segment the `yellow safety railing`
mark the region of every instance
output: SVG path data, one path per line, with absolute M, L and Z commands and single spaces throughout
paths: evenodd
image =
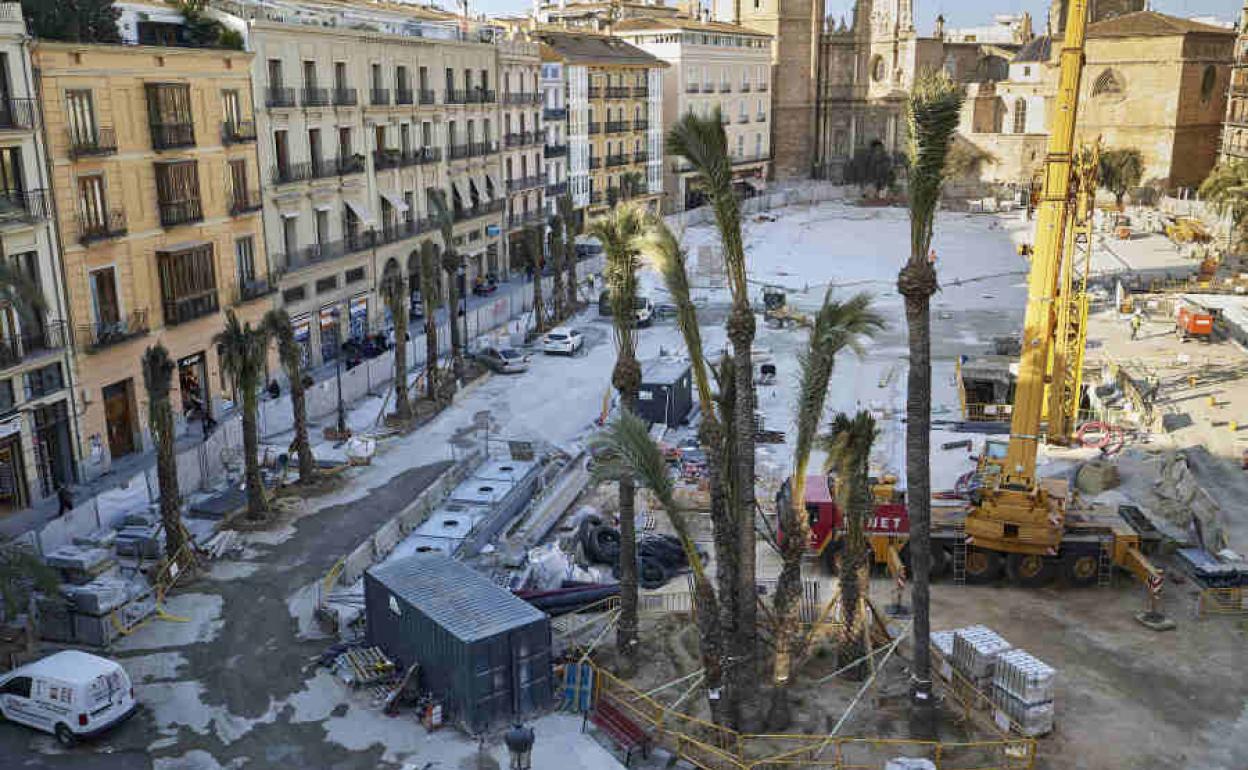
M 594 699 L 607 698 L 613 706 L 651 733 L 655 742 L 701 770 L 789 770 L 793 768 L 827 768 L 831 770 L 882 770 L 890 759 L 901 757 L 921 757 L 932 761 L 938 770 L 1033 770 L 1037 746 L 1033 739 L 1004 737 L 998 740 L 953 743 L 901 739 L 807 735 L 744 734 L 678 711 L 639 691 L 588 661 L 594 672 Z
M 964 420 L 972 422 L 1001 422 L 1010 420 L 1012 410 L 1012 404 L 964 403 L 962 412 Z
M 1242 587 L 1230 588 L 1206 588 L 1201 591 L 1198 598 L 1198 615 L 1202 617 L 1209 615 L 1248 615 L 1248 590 Z

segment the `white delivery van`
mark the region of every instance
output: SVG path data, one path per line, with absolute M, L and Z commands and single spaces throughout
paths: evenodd
M 71 746 L 78 740 L 95 736 L 110 729 L 131 716 L 137 706 L 128 675 L 117 662 L 82 652 L 73 650 L 60 652 L 0 675 L 0 713 L 5 719 L 51 733 L 65 746 Z

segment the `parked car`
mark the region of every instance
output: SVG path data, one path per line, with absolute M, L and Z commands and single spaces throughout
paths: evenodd
M 649 326 L 655 316 L 655 305 L 647 296 L 637 296 L 634 305 L 636 322 L 639 327 Z M 613 314 L 609 291 L 602 291 L 599 296 L 599 315 L 603 317 L 609 317 Z
M 475 355 L 475 359 L 493 371 L 500 373 L 521 373 L 528 370 L 530 357 L 514 349 L 504 348 L 487 347 L 482 349 Z
M 571 355 L 577 353 L 583 346 L 584 338 L 579 330 L 569 327 L 556 327 L 542 337 L 542 352 L 549 354 L 553 353 Z
M 497 279 L 491 274 L 486 276 L 479 276 L 475 279 L 472 291 L 474 295 L 481 296 L 487 296 L 491 295 L 497 290 L 498 284 Z
M 62 745 L 70 747 L 80 740 L 96 736 L 116 726 L 134 714 L 137 707 L 130 679 L 122 667 L 114 661 L 76 650 L 60 652 L 0 675 L 0 713 L 5 719 L 53 734 Z

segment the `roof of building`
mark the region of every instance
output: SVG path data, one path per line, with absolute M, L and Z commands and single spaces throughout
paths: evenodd
M 436 552 L 425 552 L 386 562 L 370 569 L 368 573 L 391 591 L 461 641 L 470 642 L 490 638 L 504 632 L 540 621 L 546 617 L 543 613 L 467 565 Z
M 1087 38 L 1151 37 L 1183 35 L 1196 33 L 1234 36 L 1234 30 L 1207 24 L 1151 11 L 1140 11 L 1111 18 L 1088 25 Z
M 626 18 L 614 24 L 612 28 L 615 33 L 645 30 L 667 30 L 672 29 L 746 35 L 770 39 L 772 36 L 764 32 L 738 25 L 716 21 L 703 21 L 686 17 L 658 18 L 646 17 L 644 18 Z
M 652 55 L 621 39 L 596 33 L 582 32 L 557 31 L 546 29 L 540 29 L 533 34 L 539 38 L 565 62 L 569 64 L 577 64 L 638 65 L 648 67 L 668 66 Z
M 1041 35 L 1035 37 L 1023 46 L 1012 59 L 1013 62 L 1043 62 L 1050 60 L 1052 47 L 1052 38 L 1048 35 Z

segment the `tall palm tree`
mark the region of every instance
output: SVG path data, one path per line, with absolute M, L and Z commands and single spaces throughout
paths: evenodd
M 436 247 L 431 241 L 426 240 L 421 244 L 420 257 L 420 269 L 421 293 L 424 306 L 424 328 L 426 343 L 426 393 L 429 400 L 436 403 L 438 396 L 438 338 L 435 311 L 440 305 L 441 292 L 439 287 Z
M 307 423 L 307 411 L 301 348 L 295 339 L 292 322 L 286 311 L 280 308 L 267 311 L 263 321 L 263 326 L 267 334 L 276 341 L 279 358 L 288 378 L 294 426 L 294 436 L 293 447 L 298 456 L 300 482 L 308 482 L 317 475 L 317 468 L 310 444 Z
M 868 411 L 859 411 L 853 418 L 841 412 L 832 421 L 829 432 L 820 441 L 827 455 L 824 472 L 835 476 L 837 502 L 845 522 L 845 539 L 839 574 L 844 629 L 839 646 L 839 661 L 857 661 L 867 653 L 862 625 L 865 615 L 867 556 L 866 523 L 872 512 L 873 503 L 868 474 L 871 448 L 876 434 L 875 421 Z M 862 678 L 863 667 L 859 666 L 846 673 L 852 678 Z
M 0 306 L 10 306 L 22 322 L 34 326 L 47 310 L 45 298 L 38 285 L 20 269 L 16 262 L 0 258 Z
M 567 270 L 567 279 L 566 288 L 568 313 L 575 313 L 578 306 L 577 295 L 577 257 L 575 249 L 575 240 L 579 230 L 579 218 L 574 208 L 570 193 L 565 193 L 557 198 L 556 202 L 559 222 L 563 225 L 562 241 L 564 264 Z
M 641 367 L 636 357 L 635 304 L 640 256 L 636 244 L 645 224 L 644 214 L 635 205 L 622 205 L 591 223 L 590 232 L 602 242 L 606 256 L 606 281 L 611 297 L 612 317 L 617 355 L 611 381 L 619 394 L 622 412 L 634 413 L 641 381 Z M 621 613 L 617 628 L 617 648 L 631 665 L 637 651 L 637 574 L 635 516 L 635 486 L 632 477 L 626 474 L 619 479 L 620 552 L 619 565 L 621 591 Z
M 1232 245 L 1238 249 L 1248 240 L 1248 160 L 1227 161 L 1215 167 L 1199 188 L 1199 194 L 1209 202 L 1225 208 L 1230 212 L 1235 233 L 1235 241 Z
M 783 563 L 773 602 L 773 614 L 776 620 L 776 663 L 774 673 L 776 685 L 769 721 L 773 729 L 786 728 L 790 721 L 788 692 L 791 660 L 801 657 L 803 644 L 798 612 L 802 590 L 801 564 L 810 540 L 810 527 L 804 499 L 810 456 L 823 416 L 829 384 L 837 356 L 846 348 L 860 353 L 862 339 L 871 337 L 885 325 L 883 319 L 871 306 L 871 296 L 860 293 L 843 302 L 832 299 L 832 289 L 828 289 L 819 312 L 814 317 L 806 350 L 799 360 L 800 374 L 793 469 L 786 503 L 777 506 L 783 539 L 781 546 Z
M 383 277 L 380 288 L 380 293 L 390 312 L 395 326 L 394 373 L 395 408 L 394 417 L 401 421 L 410 420 L 413 414 L 409 397 L 407 378 L 407 357 L 408 321 L 410 302 L 406 278 L 401 271 L 396 271 L 390 275 Z
M 229 377 L 237 399 L 241 399 L 246 492 L 248 516 L 253 519 L 261 519 L 269 510 L 261 478 L 258 459 L 257 394 L 263 375 L 267 345 L 267 336 L 263 329 L 253 329 L 249 323 L 241 324 L 233 310 L 226 312 L 226 327 L 214 337 L 214 343 L 220 352 L 222 370 Z
M 916 81 L 906 105 L 910 147 L 908 186 L 911 227 L 911 254 L 899 273 L 898 290 L 904 299 L 908 333 L 909 357 L 906 439 L 907 497 L 910 525 L 909 549 L 911 558 L 914 650 L 911 711 L 913 735 L 930 739 L 934 734 L 930 648 L 930 568 L 931 564 L 930 509 L 931 346 L 930 297 L 939 289 L 934 261 L 929 259 L 935 215 L 944 179 L 947 156 L 957 127 L 963 95 L 960 87 L 943 71 L 923 71 Z
M 461 337 L 458 319 L 460 300 L 457 280 L 462 261 L 455 248 L 453 231 L 454 221 L 453 214 L 447 202 L 445 191 L 439 188 L 429 188 L 428 195 L 429 203 L 432 209 L 432 217 L 439 229 L 443 242 L 441 257 L 441 267 L 447 277 L 447 302 L 451 344 L 452 366 L 455 383 L 462 383 L 464 374 L 463 341 Z
M 535 321 L 535 330 L 540 334 L 545 331 L 546 318 L 542 286 L 544 263 L 544 237 L 541 226 L 533 226 L 525 228 L 523 237 L 525 262 L 531 271 L 533 280 L 533 309 Z
M 144 383 L 148 399 L 148 422 L 156 452 L 157 478 L 160 495 L 160 515 L 165 534 L 165 547 L 167 558 L 174 559 L 186 542 L 186 532 L 181 521 L 180 508 L 181 501 L 178 483 L 175 449 L 176 439 L 170 393 L 175 364 L 162 344 L 158 343 L 145 351 L 142 361 Z
M 734 726 L 739 720 L 739 703 L 744 694 L 735 690 L 724 681 L 724 649 L 722 637 L 725 624 L 735 624 L 738 577 L 738 561 L 736 557 L 738 534 L 737 522 L 726 507 L 728 501 L 724 488 L 723 458 L 725 433 L 713 393 L 711 378 L 713 373 L 706 360 L 695 307 L 692 302 L 687 267 L 687 255 L 676 236 L 661 219 L 656 219 L 638 243 L 639 250 L 650 266 L 660 274 L 676 308 L 676 321 L 687 350 L 701 414 L 698 437 L 706 458 L 712 533 L 717 556 L 716 575 L 718 594 L 709 585 L 699 591 L 710 595 L 699 597 L 700 640 L 706 673 L 705 684 L 708 692 L 720 691 L 720 698 L 708 702 L 715 722 Z M 649 480 L 645 485 L 654 491 L 657 485 Z M 707 659 L 716 656 L 718 660 L 708 664 Z
M 563 320 L 568 312 L 566 308 L 566 296 L 563 285 L 564 253 L 562 242 L 562 226 L 557 216 L 551 218 L 549 242 L 549 258 L 552 264 L 552 299 L 554 310 L 554 318 L 556 324 Z
M 732 298 L 732 309 L 727 322 L 727 335 L 732 347 L 733 394 L 731 434 L 732 439 L 734 510 L 738 525 L 739 586 L 736 625 L 731 629 L 732 643 L 730 653 L 736 664 L 728 670 L 743 693 L 755 677 L 757 625 L 756 550 L 754 474 L 755 458 L 755 399 L 751 350 L 755 332 L 755 319 L 749 300 L 739 203 L 732 189 L 732 169 L 720 112 L 717 108 L 711 115 L 701 118 L 687 111 L 667 133 L 666 148 L 669 154 L 682 156 L 693 168 L 696 182 L 705 192 L 713 207 Z

